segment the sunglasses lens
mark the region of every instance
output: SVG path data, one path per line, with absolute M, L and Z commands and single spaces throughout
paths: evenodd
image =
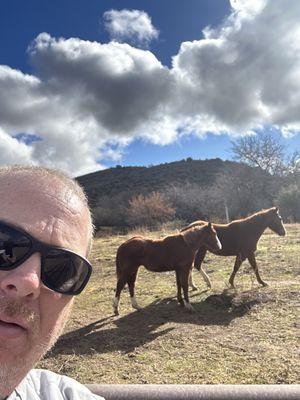
M 78 255 L 74 254 L 70 252 L 58 249 L 54 249 L 49 251 L 44 259 L 44 264 L 42 270 L 42 280 L 46 286 L 61 293 L 68 294 L 79 294 L 83 289 L 87 283 L 91 273 L 90 265 L 82 258 Z
M 26 255 L 29 251 L 31 247 L 31 243 L 30 239 L 26 237 L 23 233 L 11 227 L 5 225 L 1 226 L 0 224 L 0 269 L 9 269 L 14 266 L 14 264 L 22 260 Z

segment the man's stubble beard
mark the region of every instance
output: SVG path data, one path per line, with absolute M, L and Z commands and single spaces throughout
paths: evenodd
M 21 354 L 17 354 L 8 361 L 1 361 L 0 366 L 0 400 L 9 395 L 23 379 L 27 374 L 35 365 L 54 345 L 62 332 L 70 314 L 72 306 L 72 302 L 65 306 L 59 315 L 54 326 L 49 331 L 47 335 L 42 340 L 41 335 L 40 316 L 36 313 L 30 310 L 19 301 L 6 299 L 0 296 L 0 312 L 10 317 L 21 316 L 27 323 L 30 326 L 27 346 Z M 0 353 L 6 349 L 9 351 L 9 347 L 2 341 L 0 344 Z

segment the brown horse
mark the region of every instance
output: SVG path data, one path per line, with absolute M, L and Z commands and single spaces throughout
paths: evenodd
M 259 274 L 258 268 L 255 257 L 255 252 L 257 247 L 257 243 L 266 228 L 269 228 L 280 236 L 285 236 L 286 232 L 280 215 L 277 206 L 266 210 L 262 210 L 244 219 L 236 220 L 228 224 L 213 224 L 222 245 L 222 249 L 217 251 L 205 245 L 200 246 L 197 252 L 194 263 L 194 267 L 200 271 L 208 286 L 211 288 L 211 283 L 209 278 L 202 267 L 202 263 L 207 251 L 208 250 L 217 255 L 226 256 L 236 256 L 234 267 L 229 280 L 231 287 L 234 287 L 234 278 L 243 261 L 247 258 L 254 271 L 259 284 L 265 286 L 268 284 L 262 280 Z M 187 227 L 182 229 L 181 232 L 196 226 L 202 226 L 207 222 L 199 220 L 192 223 Z M 195 289 L 192 279 L 192 274 L 190 274 L 189 284 Z
M 175 270 L 176 274 L 177 288 L 177 298 L 179 303 L 190 310 L 194 310 L 192 306 L 189 302 L 188 291 L 188 281 L 195 255 L 198 249 L 203 246 L 208 247 L 215 251 L 221 250 L 221 246 L 215 230 L 209 222 L 203 225 L 190 228 L 181 233 L 168 236 L 163 239 L 153 240 L 138 236 L 132 238 L 123 243 L 118 249 L 116 259 L 117 285 L 113 305 L 115 315 L 119 315 L 119 306 L 120 294 L 126 283 L 128 283 L 132 307 L 136 309 L 141 309 L 136 300 L 134 290 L 138 269 L 142 265 L 148 270 L 155 272 L 171 271 Z M 182 299 L 181 289 L 183 289 L 184 299 Z

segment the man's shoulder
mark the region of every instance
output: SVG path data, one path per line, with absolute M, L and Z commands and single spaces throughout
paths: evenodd
M 54 398 L 61 400 L 103 400 L 102 398 L 93 394 L 83 385 L 77 381 L 69 377 L 62 375 L 60 375 L 50 371 L 41 369 L 32 369 L 16 389 L 17 398 L 24 400 L 30 399 L 31 400 L 49 400 Z

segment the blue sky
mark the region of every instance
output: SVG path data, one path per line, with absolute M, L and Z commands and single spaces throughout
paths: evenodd
M 137 0 L 133 1 L 65 0 L 12 0 L 0 2 L 0 164 L 27 163 L 57 167 L 76 175 L 116 165 L 150 165 L 191 157 L 195 159 L 216 158 L 231 159 L 230 142 L 241 135 L 256 134 L 272 127 L 286 145 L 289 151 L 300 150 L 299 124 L 300 118 L 300 39 L 300 5 L 292 0 L 252 0 L 188 0 Z
M 0 39 L 1 54 L 0 58 L 1 64 L 6 64 L 16 68 L 20 68 L 25 72 L 31 71 L 26 52 L 29 43 L 42 32 L 48 32 L 51 36 L 58 37 L 62 36 L 66 38 L 77 37 L 85 40 L 98 41 L 102 43 L 108 42 L 110 38 L 102 23 L 102 16 L 105 11 L 112 9 L 120 10 L 125 9 L 134 9 L 146 11 L 152 19 L 153 24 L 161 30 L 161 37 L 151 44 L 151 50 L 163 64 L 170 65 L 172 56 L 176 54 L 182 42 L 199 38 L 204 27 L 208 25 L 217 26 L 230 12 L 230 4 L 228 0 L 190 0 L 186 1 L 166 0 L 161 1 L 151 0 L 120 1 L 112 0 L 101 1 L 97 0 L 42 0 L 13 0 L 1 2 L 0 7 L 1 12 Z

